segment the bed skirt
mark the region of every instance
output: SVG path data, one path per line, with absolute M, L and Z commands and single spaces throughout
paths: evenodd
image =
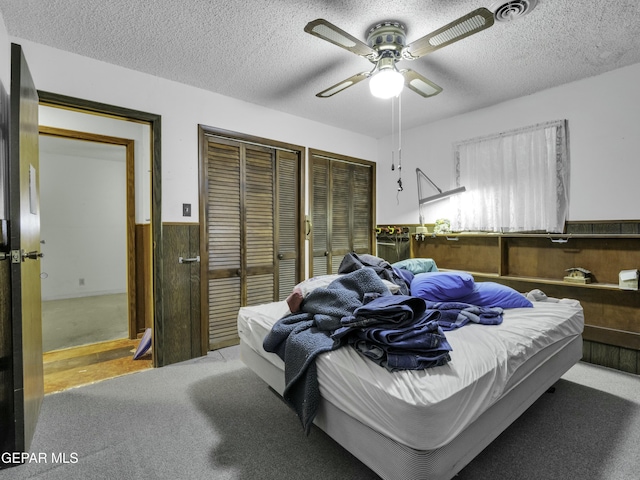
M 582 357 L 582 338 L 579 334 L 568 339 L 565 345 L 549 354 L 547 358 L 539 361 L 538 366 L 490 407 L 448 444 L 436 449 L 423 451 L 414 449 L 393 440 L 348 415 L 323 398 L 313 423 L 385 480 L 444 480 L 451 479 L 513 422 Z M 280 395 L 284 389 L 284 372 L 245 343 L 240 341 L 241 360 Z M 535 356 L 545 355 L 543 350 Z

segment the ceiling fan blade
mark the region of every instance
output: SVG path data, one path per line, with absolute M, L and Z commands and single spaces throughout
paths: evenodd
M 350 77 L 340 82 L 315 95 L 321 98 L 327 98 L 346 89 L 347 88 L 369 77 L 371 72 L 361 72 Z
M 405 85 L 410 89 L 422 96 L 426 98 L 436 95 L 442 91 L 442 88 L 415 71 L 408 69 L 402 71 L 405 79 Z
M 407 50 L 409 58 L 418 58 L 473 34 L 477 33 L 493 25 L 494 21 L 494 16 L 492 12 L 485 8 L 479 8 L 439 29 L 415 41 L 408 45 Z
M 310 22 L 305 26 L 304 31 L 336 45 L 358 55 L 365 57 L 371 55 L 375 56 L 376 52 L 368 45 L 327 21 L 323 19 L 317 19 Z

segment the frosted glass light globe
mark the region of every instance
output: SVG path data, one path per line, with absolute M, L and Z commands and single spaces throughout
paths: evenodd
M 395 69 L 385 69 L 379 71 L 374 75 L 372 77 L 369 82 L 370 90 L 372 95 L 379 98 L 386 99 L 399 95 L 403 88 L 404 84 L 404 76 Z

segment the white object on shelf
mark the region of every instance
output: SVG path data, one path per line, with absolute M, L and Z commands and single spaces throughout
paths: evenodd
M 638 286 L 639 272 L 637 268 L 632 270 L 624 270 L 620 271 L 619 276 L 619 288 L 626 290 L 638 290 Z

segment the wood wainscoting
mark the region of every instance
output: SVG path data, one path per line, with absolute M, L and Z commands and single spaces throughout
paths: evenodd
M 198 257 L 200 253 L 200 224 L 186 223 L 163 223 L 163 247 L 162 258 L 163 280 L 162 297 L 163 319 L 161 327 L 154 330 L 154 338 L 158 338 L 163 348 L 157 353 L 156 366 L 162 366 L 205 355 L 207 351 L 202 349 L 202 339 L 200 309 L 200 262 L 180 263 L 179 258 L 188 259 Z

